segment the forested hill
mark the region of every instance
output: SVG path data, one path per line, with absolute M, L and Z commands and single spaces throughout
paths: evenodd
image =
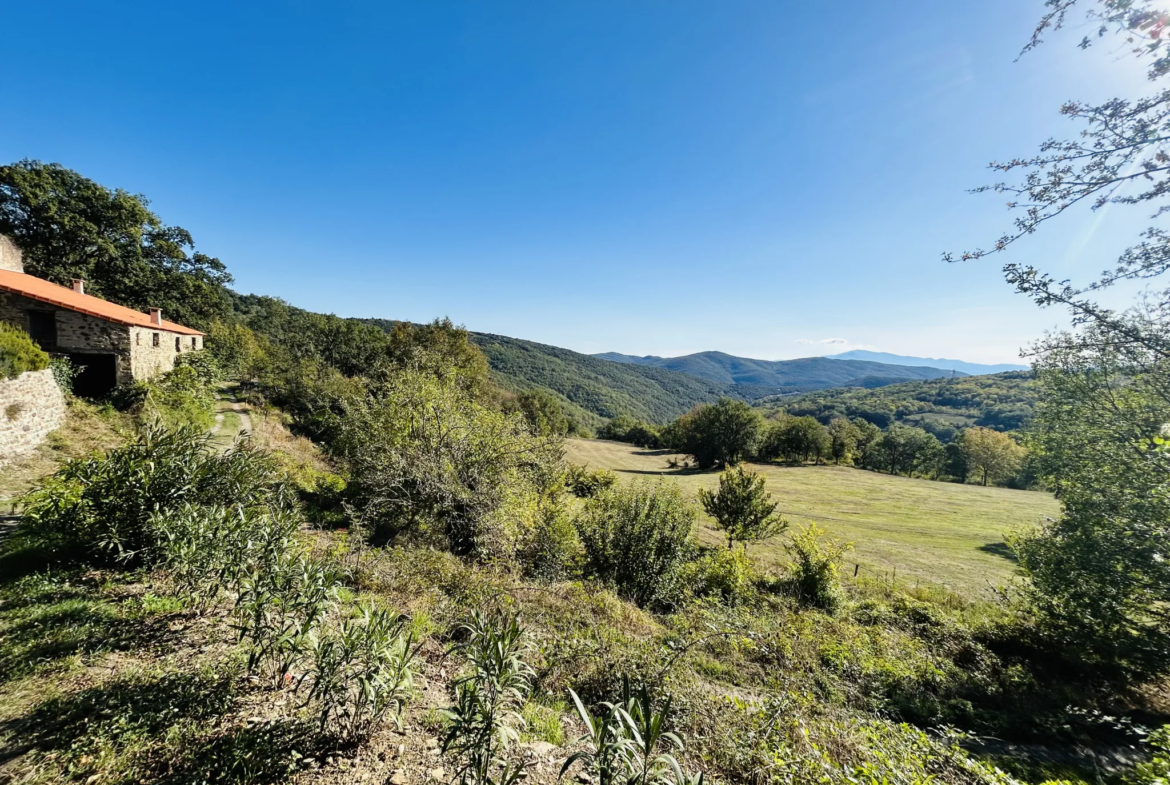
M 896 421 L 921 427 L 933 432 L 945 441 L 949 431 L 975 425 L 1001 430 L 1015 430 L 1024 425 L 1031 416 L 1036 397 L 1034 377 L 1028 370 L 997 374 L 901 383 L 876 389 L 842 388 L 825 390 L 793 396 L 778 396 L 762 399 L 755 405 L 770 411 L 784 411 L 797 416 L 811 415 L 826 424 L 835 417 L 861 417 L 884 428 Z
M 664 369 L 618 364 L 561 348 L 493 334 L 472 333 L 472 339 L 486 356 L 494 376 L 502 386 L 518 391 L 538 387 L 548 388 L 595 417 L 611 418 L 623 414 L 649 422 L 663 423 L 684 413 L 696 404 L 713 401 L 724 395 L 751 400 L 775 393 L 776 388 L 720 383 Z
M 966 375 L 960 372 L 930 367 L 891 364 L 879 362 L 818 357 L 776 361 L 761 360 L 739 357 L 716 351 L 707 351 L 680 357 L 666 358 L 652 356 L 642 357 L 612 353 L 593 355 L 599 359 L 640 366 L 662 368 L 727 384 L 745 384 L 772 387 L 781 392 L 794 392 L 842 386 L 878 387 L 899 380 L 928 379 Z

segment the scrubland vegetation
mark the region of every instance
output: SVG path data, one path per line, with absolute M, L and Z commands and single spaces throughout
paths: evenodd
M 1167 327 L 1157 304 L 1116 313 L 1087 298 L 1116 279 L 1153 277 L 1165 269 L 1167 237 L 1153 229 L 1102 282 L 1078 291 L 1031 268 L 1008 264 L 1008 280 L 1043 305 L 1071 305 L 1079 327 L 1036 346 L 1034 410 L 1026 417 L 981 414 L 948 435 L 911 406 L 881 424 L 841 399 L 822 411 L 757 409 L 731 396 L 692 408 L 664 427 L 615 417 L 602 433 L 643 448 L 563 438 L 581 426 L 555 394 L 499 387 L 467 332 L 447 322 L 383 326 L 305 312 L 273 298 L 234 295 L 222 263 L 196 252 L 186 231 L 164 225 L 141 198 L 106 189 L 62 167 L 26 161 L 0 169 L 0 229 L 21 244 L 34 275 L 89 278 L 95 291 L 130 305 L 154 291 L 181 297 L 172 312 L 208 330 L 207 348 L 155 382 L 117 391 L 117 413 L 75 402 L 73 413 L 102 423 L 102 438 L 62 451 L 63 465 L 29 462 L 13 488 L 18 519 L 0 546 L 0 781 L 105 783 L 452 782 L 500 785 L 571 778 L 588 783 L 996 783 L 1067 781 L 1161 785 L 1170 773 L 1166 679 L 1170 674 Z M 1029 196 L 1022 236 L 1084 196 L 1061 179 L 1070 167 L 1107 189 L 1150 141 L 1138 145 L 1048 148 L 1044 156 L 999 167 L 1030 170 L 1022 185 L 996 187 Z M 257 438 L 214 450 L 207 432 L 216 383 L 235 382 L 258 423 Z M 1157 106 L 1072 108 L 1099 139 L 1142 125 Z M 1135 29 L 1153 24 L 1140 3 L 1101 3 L 1101 23 Z M 910 565 L 915 581 L 847 567 L 864 559 Z M 3 363 L 40 362 L 17 335 Z M 1054 3 L 1037 36 L 1073 4 Z M 996 482 L 1049 489 L 1046 493 L 993 487 Z M 1160 179 L 1138 201 L 1163 197 Z

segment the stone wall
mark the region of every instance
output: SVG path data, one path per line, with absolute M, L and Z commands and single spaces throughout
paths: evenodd
M 137 379 L 149 379 L 173 369 L 175 360 L 179 354 L 191 352 L 202 347 L 202 337 L 183 335 L 159 329 L 135 326 L 129 328 L 131 354 L 130 358 L 133 377 Z M 156 333 L 159 337 L 158 346 L 153 345 Z
M 14 379 L 0 379 L 0 467 L 30 452 L 42 443 L 48 434 L 62 425 L 65 418 L 65 400 L 49 368 L 45 370 L 25 373 Z

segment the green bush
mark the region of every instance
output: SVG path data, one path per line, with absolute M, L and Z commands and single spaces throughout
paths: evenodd
M 591 471 L 586 466 L 573 464 L 569 464 L 566 474 L 566 485 L 575 495 L 581 498 L 591 498 L 614 485 L 617 479 L 616 475 L 611 471 L 601 468 Z
M 283 503 L 287 495 L 270 456 L 246 447 L 219 454 L 209 452 L 207 435 L 193 427 L 170 429 L 148 425 L 133 442 L 94 457 L 72 461 L 42 481 L 21 499 L 24 529 L 51 549 L 77 549 L 99 558 L 138 562 L 158 543 L 156 530 L 151 525 L 152 516 L 191 505 L 216 504 L 226 500 L 245 508 Z
M 624 785 L 629 782 L 644 785 L 702 785 L 703 774 L 685 775 L 673 752 L 683 750 L 683 742 L 677 734 L 666 730 L 672 702 L 668 696 L 657 710 L 648 689 L 643 686 L 631 691 L 628 681 L 623 681 L 623 700 L 619 703 L 602 703 L 602 713 L 593 714 L 571 689 L 570 694 L 586 732 L 580 739 L 586 748 L 575 753 L 566 760 L 561 769 L 561 777 L 577 762 L 582 762 L 598 785 Z
M 78 372 L 77 367 L 66 357 L 51 357 L 49 366 L 58 386 L 64 394 L 68 396 L 73 394 L 73 384 Z
M 1144 763 L 1139 763 L 1136 767 L 1134 773 L 1127 781 L 1135 785 L 1166 785 L 1170 780 L 1170 725 L 1166 725 L 1150 734 L 1147 741 L 1152 753 L 1150 760 Z
M 400 371 L 382 382 L 370 384 L 364 395 L 346 395 L 339 399 L 332 449 L 349 462 L 351 473 L 348 493 L 355 508 L 376 532 L 390 535 L 410 531 L 440 536 L 447 548 L 460 555 L 513 558 L 521 547 L 539 497 L 558 480 L 562 444 L 559 437 L 533 435 L 521 414 L 506 414 L 482 403 L 453 376 L 439 377 L 416 371 Z
M 177 364 L 173 370 L 148 383 L 141 412 L 148 418 L 156 417 L 164 424 L 170 427 L 192 426 L 205 430 L 210 429 L 215 420 L 215 400 L 214 375 L 209 375 L 210 369 L 205 365 Z M 193 353 L 192 357 L 203 353 Z
M 336 593 L 338 583 L 332 572 L 313 560 L 290 539 L 274 542 L 273 559 L 258 559 L 250 563 L 241 579 L 234 613 L 240 638 L 249 642 L 248 671 L 267 673 L 276 689 L 291 681 L 293 668 L 310 652 L 316 630 Z
M 551 582 L 565 579 L 575 572 L 581 557 L 581 544 L 572 520 L 560 504 L 546 502 L 539 513 L 528 544 L 523 555 L 526 571 L 529 576 L 538 580 Z
M 15 378 L 26 372 L 42 370 L 49 367 L 50 357 L 22 329 L 0 322 L 0 378 Z
M 469 785 L 511 785 L 523 779 L 528 763 L 512 753 L 512 747 L 519 739 L 524 720 L 521 712 L 526 703 L 534 673 L 524 656 L 529 645 L 526 634 L 515 615 L 504 615 L 494 618 L 473 611 L 471 620 L 460 629 L 466 640 L 452 649 L 468 660 L 467 672 L 455 682 L 456 704 L 443 711 L 446 726 L 441 749 L 457 761 L 456 780 Z
M 399 725 L 402 712 L 414 689 L 412 636 L 407 621 L 382 609 L 364 605 L 357 616 L 346 617 L 336 628 L 325 628 L 310 636 L 311 662 L 308 701 L 314 708 L 320 731 L 347 745 L 361 743 L 389 715 Z
M 841 556 L 852 546 L 840 544 L 823 536 L 824 532 L 814 524 L 810 524 L 792 538 L 786 549 L 793 558 L 789 565 L 792 590 L 799 601 L 805 605 L 818 608 L 830 613 L 835 612 L 841 601 L 841 590 L 838 572 Z
M 643 607 L 669 605 L 678 598 L 680 587 L 680 570 L 691 554 L 690 535 L 697 518 L 695 507 L 684 498 L 676 484 L 655 484 L 612 488 L 589 500 L 575 523 L 585 551 L 587 572 L 614 586 L 619 594 Z
M 687 563 L 682 569 L 680 583 L 695 597 L 716 598 L 733 606 L 750 598 L 753 594 L 756 575 L 750 559 L 742 550 L 714 549 L 706 551 L 697 558 Z
M 177 586 L 195 607 L 207 607 L 228 592 L 237 592 L 250 565 L 259 562 L 263 569 L 269 569 L 292 541 L 300 520 L 289 511 L 281 508 L 186 504 L 179 509 L 163 511 L 152 516 L 149 523 L 152 538 L 156 543 L 157 561 L 168 568 Z

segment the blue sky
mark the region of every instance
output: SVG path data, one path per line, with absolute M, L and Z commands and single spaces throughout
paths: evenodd
M 199 249 L 226 261 L 240 291 L 275 295 L 312 310 L 420 321 L 446 315 L 471 329 L 527 338 L 588 352 L 675 355 L 710 349 L 772 360 L 859 348 L 981 361 L 1014 361 L 1020 347 L 1062 321 L 1060 313 L 1040 311 L 1001 282 L 998 260 L 947 266 L 939 254 L 989 244 L 1009 225 L 1002 198 L 965 192 L 991 179 L 986 162 L 1030 153 L 1046 137 L 1071 131 L 1056 111 L 1065 98 L 1104 98 L 1140 85 L 1138 68 L 1107 51 L 1079 52 L 1077 30 L 1014 62 L 1043 6 L 1041 0 L 902 0 L 828 4 L 670 0 L 595 2 L 204 3 L 20 3 L 5 9 L 5 66 L 0 72 L 0 161 L 33 158 L 61 163 L 109 186 L 146 194 L 164 220 L 190 229 Z M 1069 277 L 1107 268 L 1141 216 L 1074 214 L 1011 252 Z

